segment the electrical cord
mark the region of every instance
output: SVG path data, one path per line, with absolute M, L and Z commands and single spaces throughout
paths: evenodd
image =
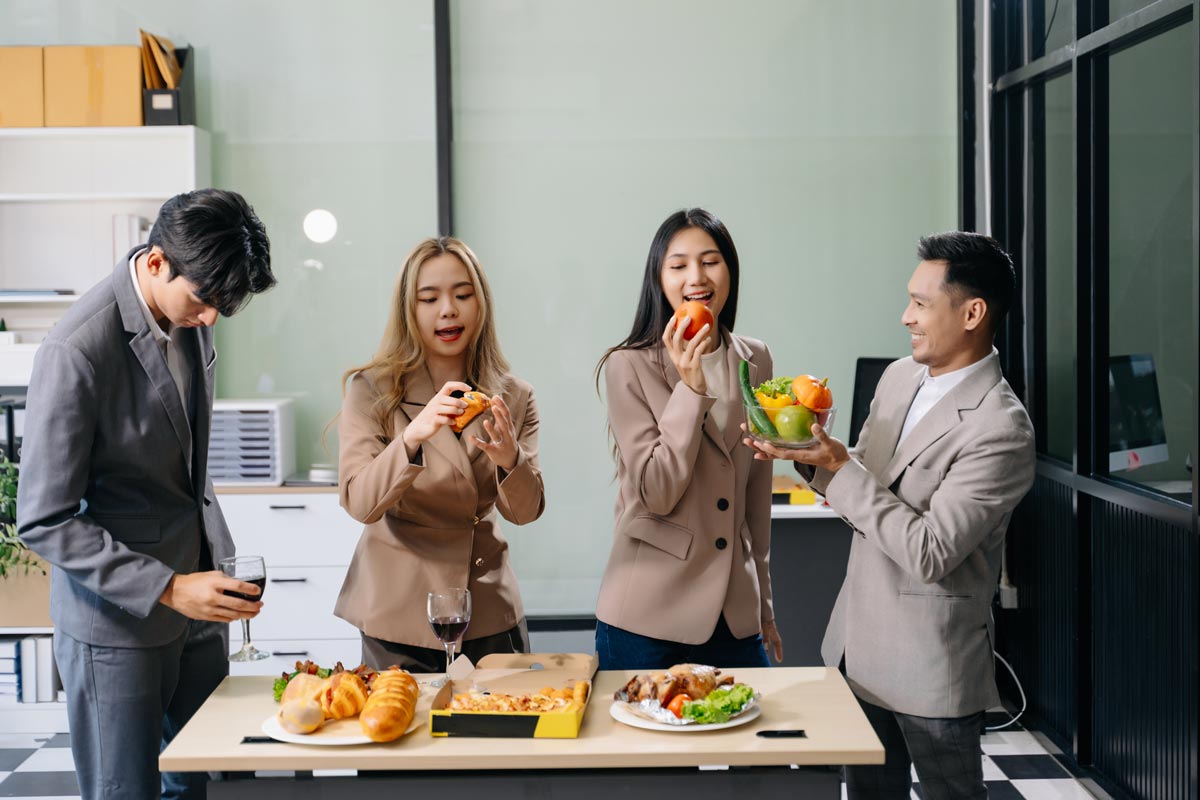
M 1024 713 L 1027 707 L 1027 699 L 1022 686 L 1014 670 L 1011 666 L 997 651 L 993 649 L 994 658 L 1000 661 L 1008 671 L 1017 687 L 1021 700 L 1021 707 L 1017 714 L 1001 725 L 990 727 L 985 727 L 985 731 L 989 732 L 1002 730 L 1016 723 Z M 989 607 L 989 615 L 992 621 L 993 629 L 995 624 L 994 619 L 994 614 Z

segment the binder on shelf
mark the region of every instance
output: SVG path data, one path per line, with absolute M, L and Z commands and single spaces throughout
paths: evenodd
M 20 641 L 20 678 L 19 683 L 21 703 L 37 703 L 37 642 L 35 637 L 26 637 Z
M 0 678 L 5 674 L 15 673 L 16 669 L 16 658 L 0 657 Z
M 0 639 L 0 658 L 10 658 L 14 659 L 18 657 L 19 647 L 19 639 Z
M 36 642 L 37 663 L 36 668 L 36 679 L 37 683 L 36 694 L 37 702 L 53 702 L 56 698 L 56 692 L 54 686 L 54 674 L 55 668 L 53 654 L 52 637 L 37 637 Z

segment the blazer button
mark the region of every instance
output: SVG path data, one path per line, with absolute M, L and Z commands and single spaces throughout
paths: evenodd
M 724 537 L 720 537 L 715 540 L 715 545 L 718 550 L 724 550 L 727 546 L 727 541 Z
M 474 563 L 476 567 L 482 566 L 483 562 L 483 558 L 476 558 Z
M 727 510 L 729 506 L 728 500 L 724 498 L 720 498 L 717 502 L 717 506 L 718 510 L 723 511 Z

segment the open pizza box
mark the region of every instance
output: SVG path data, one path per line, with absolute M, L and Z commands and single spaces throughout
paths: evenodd
M 464 657 L 456 660 L 449 671 L 451 681 L 441 688 L 433 700 L 430 716 L 430 733 L 434 736 L 513 738 L 577 738 L 592 691 L 592 679 L 598 667 L 597 656 L 584 654 L 489 654 L 476 665 Z M 470 693 L 517 695 L 536 694 L 544 688 L 571 690 L 580 682 L 587 683 L 587 696 L 583 704 L 548 712 L 522 711 L 469 711 L 451 710 L 449 706 L 455 694 Z

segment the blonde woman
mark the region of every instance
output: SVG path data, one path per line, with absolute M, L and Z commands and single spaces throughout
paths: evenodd
M 443 671 L 446 657 L 427 620 L 426 601 L 429 591 L 465 587 L 472 592 L 473 612 L 461 651 L 473 660 L 492 652 L 528 652 L 528 636 L 519 589 L 508 559 L 508 545 L 497 526 L 497 513 L 518 526 L 538 519 L 544 508 L 543 484 L 537 458 L 538 416 L 530 384 L 509 374 L 496 335 L 489 288 L 476 255 L 460 240 L 444 237 L 422 241 L 405 260 L 395 288 L 387 328 L 375 358 L 343 375 L 344 398 L 340 422 L 340 500 L 347 512 L 365 526 L 334 611 L 361 631 L 363 662 L 377 669 L 396 663 L 414 672 Z M 474 389 L 491 398 L 491 410 L 476 417 L 457 435 L 450 426 L 468 404 L 454 394 Z

